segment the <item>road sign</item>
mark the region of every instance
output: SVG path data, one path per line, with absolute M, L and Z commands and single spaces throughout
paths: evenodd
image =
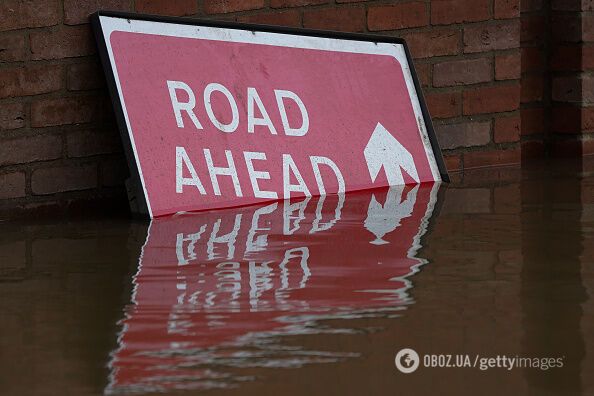
M 131 191 L 137 202 L 137 211 L 155 217 L 180 212 L 229 207 L 300 196 L 310 196 L 402 184 L 447 180 L 447 174 L 406 45 L 402 40 L 394 38 L 266 27 L 176 18 L 163 18 L 106 12 L 94 14 L 93 23 L 133 176 Z

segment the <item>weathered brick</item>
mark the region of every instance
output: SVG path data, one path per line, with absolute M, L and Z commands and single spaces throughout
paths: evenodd
M 497 19 L 502 19 L 515 18 L 520 16 L 520 0 L 494 0 L 494 17 Z
M 105 86 L 105 80 L 103 72 L 100 65 L 94 62 L 90 63 L 74 64 L 69 66 L 67 74 L 67 88 L 72 91 L 96 89 Z
M 540 107 L 538 108 L 527 108 L 521 110 L 521 135 L 544 134 L 544 109 Z
M 594 41 L 594 13 L 582 13 L 582 34 L 581 41 L 587 42 L 590 41 Z
M 427 63 L 415 63 L 414 66 L 418 77 L 422 86 L 425 87 L 429 86 L 431 82 L 431 64 Z
M 545 76 L 540 74 L 535 74 L 529 75 L 523 77 L 521 81 L 521 103 L 527 103 L 541 101 L 543 98 L 544 85 L 544 80 Z
M 31 107 L 32 127 L 40 127 L 60 125 L 82 123 L 97 121 L 105 118 L 107 112 L 105 104 L 105 99 L 102 97 L 90 97 L 87 96 L 83 97 L 46 99 L 33 102 Z
M 510 111 L 516 110 L 519 106 L 520 102 L 520 87 L 518 83 L 511 85 L 500 85 L 470 89 L 463 93 L 463 114 L 468 115 L 487 113 L 492 113 Z
M 472 25 L 464 28 L 464 52 L 469 53 L 480 52 L 494 50 L 499 50 L 519 47 L 520 41 L 520 27 L 518 19 L 489 25 L 477 26 Z
M 244 0 L 240 1 L 230 0 L 203 0 L 203 8 L 205 13 L 210 14 L 230 13 L 233 12 L 250 10 L 264 8 L 264 0 Z
M 486 122 L 469 122 L 456 124 L 440 125 L 435 127 L 436 132 L 440 145 L 444 149 L 453 149 L 459 147 L 481 146 L 490 142 L 491 123 L 488 121 Z
M 594 69 L 594 45 L 588 45 L 584 44 L 581 49 L 582 54 L 581 65 L 581 69 L 584 70 L 589 70 Z
M 547 32 L 548 26 L 544 15 L 540 15 L 526 15 L 521 18 L 521 25 L 520 36 L 522 42 L 542 42 Z
M 292 9 L 291 10 L 287 10 L 263 13 L 259 13 L 251 15 L 246 15 L 237 17 L 239 22 L 274 25 L 298 27 L 302 25 L 301 14 L 298 10 Z
M 554 13 L 551 17 L 551 22 L 550 22 L 552 34 L 551 35 L 553 41 L 564 42 L 578 42 L 582 41 L 582 21 L 579 14 L 560 14 Z
M 532 159 L 537 158 L 543 158 L 545 155 L 545 151 L 544 142 L 541 140 L 523 140 L 521 143 L 521 156 L 522 160 Z
M 577 71 L 581 69 L 582 63 L 582 49 L 580 44 L 569 44 L 565 45 L 557 45 L 553 47 L 551 51 L 550 62 L 551 70 L 558 71 Z
M 125 181 L 129 176 L 128 166 L 125 161 L 121 160 L 114 160 L 110 161 L 107 161 L 100 164 L 100 173 L 101 185 L 107 187 L 111 187 L 120 186 L 124 185 Z
M 274 8 L 295 7 L 299 6 L 314 5 L 325 4 L 329 2 L 329 0 L 270 0 L 270 6 Z
M 34 65 L 36 66 L 15 67 L 2 70 L 0 74 L 0 98 L 26 96 L 51 92 L 61 89 L 62 83 L 62 65 Z
M 32 192 L 36 195 L 55 194 L 53 193 L 81 190 L 97 187 L 97 169 L 96 164 L 87 164 L 85 165 L 76 165 L 60 167 L 42 168 L 34 170 L 32 174 L 31 184 Z
M 410 47 L 413 58 L 425 58 L 437 56 L 454 55 L 459 52 L 460 33 L 458 30 L 448 29 L 433 29 L 426 32 L 415 32 L 404 35 L 404 37 Z
M 440 87 L 458 85 L 467 85 L 485 82 L 492 81 L 493 77 L 493 70 L 491 58 L 478 58 L 444 62 L 435 64 L 433 70 L 433 87 Z
M 517 147 L 504 150 L 497 149 L 490 150 L 466 152 L 463 154 L 464 158 L 464 164 L 466 169 L 484 167 L 488 166 L 503 165 L 519 164 L 521 157 L 521 150 Z
M 48 32 L 32 32 L 30 35 L 32 58 L 35 60 L 46 59 L 56 59 L 89 55 L 94 54 L 96 50 L 95 43 L 88 25 L 80 25 L 82 26 L 63 27 L 59 30 Z
M 426 3 L 418 1 L 410 2 L 389 5 L 385 5 L 370 7 L 368 11 L 368 29 L 372 31 L 391 30 L 415 27 L 426 26 L 429 22 L 429 17 Z
M 580 134 L 582 130 L 581 120 L 582 116 L 580 107 L 563 105 L 564 106 L 553 106 L 551 110 L 551 130 L 553 133 L 576 134 Z
M 113 153 L 120 151 L 122 146 L 117 131 L 111 130 L 107 130 L 105 131 L 79 131 L 70 133 L 67 137 L 67 152 L 69 157 L 83 157 L 101 154 Z
M 542 9 L 543 5 L 543 0 L 521 0 L 520 3 L 520 8 L 521 12 L 537 11 Z
M 58 0 L 2 0 L 0 3 L 0 31 L 34 27 L 39 27 L 56 25 L 59 21 L 59 4 Z
M 510 185 L 500 186 L 495 187 L 493 192 L 495 213 L 501 214 L 514 213 L 520 213 L 522 209 L 521 188 L 520 183 L 515 183 Z M 519 263 L 523 263 L 521 251 L 514 255 L 514 259 Z
M 544 52 L 541 48 L 535 47 L 521 47 L 521 62 L 522 72 L 545 71 L 546 62 L 544 62 Z
M 89 15 L 99 10 L 124 11 L 131 11 L 130 0 L 64 0 L 64 23 L 68 25 L 73 25 L 87 23 L 89 22 Z M 177 0 L 170 3 L 177 3 L 181 0 Z M 142 0 L 136 0 L 137 5 Z M 151 0 L 157 4 L 158 0 Z
M 425 95 L 430 114 L 434 118 L 446 118 L 455 117 L 461 115 L 462 109 L 462 101 L 460 92 L 432 92 Z
M 198 12 L 197 4 L 196 0 L 178 0 L 174 1 L 168 0 L 135 0 L 135 8 L 137 12 L 153 14 L 165 15 L 182 16 L 194 14 Z
M 14 139 L 4 140 L 0 146 L 0 166 L 6 165 L 27 163 L 37 161 L 51 160 L 61 157 L 62 149 L 61 137 L 53 135 L 38 135 L 40 136 L 25 137 Z
M 519 141 L 520 138 L 521 120 L 520 116 L 514 116 L 510 117 L 500 117 L 495 119 L 494 128 L 494 141 L 497 143 L 508 142 L 512 142 Z
M 22 128 L 25 124 L 25 107 L 23 103 L 5 103 L 0 106 L 0 131 L 3 130 Z
M 522 61 L 521 57 L 519 53 L 515 53 L 511 54 L 499 55 L 495 57 L 495 80 L 502 80 L 519 79 L 521 75 L 521 65 Z
M 303 16 L 303 27 L 307 28 L 333 30 L 355 32 L 359 32 L 365 30 L 365 10 L 362 8 L 356 7 L 348 8 L 337 8 L 314 10 L 304 11 Z
M 490 0 L 474 0 L 471 6 L 466 0 L 433 0 L 431 3 L 431 22 L 433 25 L 442 24 L 450 24 L 468 22 L 473 22 L 486 20 L 490 18 L 490 14 L 491 4 Z
M 551 9 L 557 11 L 581 11 L 581 7 L 583 2 L 582 0 L 551 0 Z M 587 0 L 585 1 L 591 1 Z
M 451 172 L 453 171 L 457 171 L 462 169 L 462 156 L 459 154 L 447 154 L 445 155 L 444 156 L 444 161 L 446 165 L 447 170 Z
M 23 197 L 26 195 L 25 188 L 25 174 L 22 172 L 11 172 L 13 173 L 0 174 L 0 199 L 7 199 Z
M 0 35 L 0 62 L 6 62 L 21 61 L 26 60 L 28 56 L 28 52 L 26 46 L 25 39 L 25 35 L 21 32 L 11 32 Z
M 582 102 L 582 94 L 581 79 L 576 76 L 563 76 L 559 77 L 553 78 L 552 85 L 552 99 L 556 101 L 569 102 Z

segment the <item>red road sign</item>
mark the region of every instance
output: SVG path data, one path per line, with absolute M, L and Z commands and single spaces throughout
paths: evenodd
M 405 44 L 397 39 L 267 28 L 197 22 L 181 19 L 159 19 L 121 14 L 95 14 L 94 24 L 125 142 L 129 145 L 129 161 L 142 191 L 137 197 L 148 215 L 155 217 L 179 212 L 236 206 L 297 196 L 309 196 L 400 184 L 439 181 L 447 176 Z

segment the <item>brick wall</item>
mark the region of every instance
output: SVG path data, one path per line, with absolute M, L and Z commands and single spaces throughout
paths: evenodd
M 259 23 L 403 36 L 409 43 L 449 169 L 453 170 L 521 162 L 520 139 L 521 120 L 527 113 L 520 109 L 520 99 L 525 100 L 525 78 L 520 89 L 521 62 L 520 41 L 520 0 L 399 0 L 393 1 L 317 0 L 38 0 L 1 0 L 0 5 L 0 211 L 60 206 L 67 207 L 72 202 L 90 200 L 127 205 L 123 185 L 127 170 L 87 16 L 98 9 L 120 10 L 169 15 L 201 17 Z

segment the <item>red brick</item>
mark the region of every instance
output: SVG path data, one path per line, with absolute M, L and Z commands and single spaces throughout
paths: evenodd
M 465 91 L 463 94 L 463 111 L 465 115 L 471 115 L 475 114 L 503 112 L 516 110 L 519 106 L 520 102 L 520 87 L 518 83 L 513 85 L 501 85 L 477 88 Z
M 539 74 L 535 74 L 522 77 L 521 84 L 521 103 L 527 103 L 541 101 L 543 97 L 543 86 L 545 77 Z
M 425 87 L 429 86 L 431 82 L 431 64 L 427 63 L 415 63 L 414 66 L 418 77 L 422 86 Z
M 521 146 L 521 155 L 522 161 L 529 159 L 541 158 L 545 157 L 545 149 L 544 142 L 541 140 L 534 141 L 533 139 L 529 141 L 522 141 Z
M 594 41 L 594 14 L 590 13 L 582 13 L 582 34 L 581 41 L 587 42 L 590 41 Z
M 67 74 L 67 88 L 72 91 L 98 89 L 96 88 L 102 88 L 105 84 L 105 80 L 103 72 L 100 65 L 96 63 L 84 63 L 80 64 L 74 64 L 69 66 Z
M 519 47 L 520 41 L 519 42 L 520 33 L 518 20 L 511 20 L 513 21 L 500 22 L 491 25 L 475 26 L 469 26 L 464 28 L 464 52 L 469 53 L 480 52 L 494 50 L 499 50 Z
M 3 130 L 22 128 L 25 124 L 25 108 L 23 103 L 3 103 L 0 107 L 0 131 Z
M 0 166 L 6 165 L 27 163 L 37 161 L 51 160 L 61 157 L 62 149 L 61 137 L 53 135 L 39 135 L 41 136 L 24 137 L 8 140 L 4 140 L 0 146 Z
M 303 18 L 303 27 L 307 28 L 331 30 L 355 32 L 359 32 L 365 30 L 365 10 L 362 8 L 352 8 L 336 8 L 304 11 Z
M 274 8 L 295 7 L 299 6 L 314 5 L 325 4 L 329 2 L 329 0 L 270 0 L 270 6 Z
M 594 103 L 594 76 L 585 73 L 582 77 L 581 85 L 582 95 L 582 101 L 585 103 Z
M 194 14 L 198 12 L 197 4 L 196 0 L 178 0 L 174 1 L 168 0 L 135 0 L 135 8 L 137 12 L 153 14 L 165 15 L 182 16 Z
M 36 195 L 52 194 L 61 192 L 90 189 L 97 186 L 97 169 L 95 164 L 87 164 L 85 165 L 64 167 L 44 168 L 37 169 L 33 172 L 31 182 L 32 191 Z
M 107 130 L 105 131 L 79 131 L 70 133 L 67 137 L 67 152 L 69 157 L 84 157 L 101 154 L 113 153 L 121 151 L 121 144 L 119 134 L 113 130 Z
M 551 8 L 552 10 L 569 11 L 581 11 L 582 1 L 583 0 L 551 0 Z M 588 1 L 592 1 L 590 0 L 585 0 Z
M 483 167 L 501 165 L 508 165 L 520 163 L 521 151 L 519 148 L 512 148 L 504 150 L 490 150 L 466 152 L 464 154 L 464 165 L 466 169 Z
M 14 173 L 0 174 L 0 199 L 7 199 L 23 197 L 26 195 L 25 188 L 25 173 L 21 172 L 12 172 Z
M 430 114 L 434 118 L 449 118 L 461 115 L 462 109 L 462 101 L 460 92 L 432 92 L 425 95 Z
M 589 70 L 594 69 L 594 45 L 583 45 L 582 50 L 581 70 Z
M 520 0 L 494 0 L 494 15 L 496 19 L 501 19 L 516 18 L 520 16 Z
M 462 162 L 461 155 L 459 154 L 447 154 L 449 155 L 444 155 L 444 160 L 446 165 L 446 169 L 451 172 L 461 170 L 462 168 Z
M 107 187 L 123 186 L 126 180 L 129 176 L 128 166 L 127 166 L 126 162 L 120 159 L 121 160 L 115 160 L 104 162 L 100 164 L 100 175 L 101 185 Z
M 28 53 L 25 42 L 25 35 L 20 32 L 11 32 L 0 35 L 0 61 L 5 62 L 22 61 L 28 59 Z
M 4 69 L 0 75 L 0 98 L 26 96 L 46 93 L 59 90 L 62 85 L 62 65 L 36 65 L 23 67 L 22 66 Z
M 496 143 L 509 142 L 515 142 L 520 140 L 521 120 L 520 116 L 511 116 L 513 117 L 497 118 L 495 119 L 494 128 L 494 140 Z
M 521 110 L 521 135 L 544 134 L 544 108 L 527 108 Z
M 456 61 L 450 61 L 435 64 L 433 70 L 433 87 L 440 87 L 458 85 L 467 85 L 492 81 L 493 77 L 492 58 L 479 58 L 477 59 L 468 59 Z
M 577 44 L 569 44 L 567 45 L 560 45 L 554 46 L 551 52 L 550 63 L 551 69 L 555 71 L 577 71 L 581 69 L 582 57 L 582 52 L 581 45 Z
M 581 108 L 574 106 L 554 106 L 551 110 L 551 129 L 553 133 L 579 134 L 582 130 L 581 125 Z
M 537 11 L 542 9 L 543 7 L 543 0 L 520 0 L 520 8 L 521 12 Z
M 582 93 L 581 80 L 576 76 L 565 76 L 553 78 L 552 85 L 552 99 L 556 101 L 569 102 L 582 102 Z
M 286 10 L 282 11 L 270 12 L 264 13 L 260 13 L 252 15 L 239 16 L 237 21 L 248 23 L 252 23 L 270 25 L 274 25 L 298 27 L 302 25 L 301 18 L 301 13 L 297 10 Z
M 581 123 L 582 131 L 590 131 L 594 130 L 594 106 L 589 106 L 591 107 L 582 107 L 581 112 Z
M 32 127 L 40 127 L 91 122 L 103 119 L 106 117 L 107 110 L 105 104 L 105 99 L 102 97 L 94 97 L 87 96 L 83 97 L 60 98 L 52 99 L 46 99 L 33 102 L 31 107 Z
M 427 4 L 423 2 L 416 1 L 389 5 L 385 5 L 370 7 L 368 11 L 368 27 L 370 31 L 392 30 L 415 27 L 426 26 L 429 22 L 429 17 L 427 9 Z
M 264 8 L 264 0 L 244 0 L 240 1 L 232 0 L 204 0 L 203 2 L 204 12 L 208 14 L 214 14 L 227 13 L 257 9 Z
M 541 71 L 545 71 L 546 62 L 543 61 L 544 55 L 544 51 L 537 47 L 522 47 L 521 50 L 522 55 L 521 56 L 522 72 Z
M 89 23 L 89 15 L 99 10 L 124 11 L 131 11 L 130 0 L 64 0 L 64 23 L 68 25 L 74 25 L 78 24 Z M 142 0 L 136 0 L 137 5 Z M 178 0 L 170 3 L 176 3 L 180 0 Z
M 415 32 L 404 35 L 404 37 L 410 47 L 413 58 L 425 58 L 438 56 L 453 55 L 457 54 L 459 50 L 460 32 L 452 29 L 443 30 L 433 29 L 426 32 Z
M 431 3 L 431 22 L 433 25 L 444 24 L 450 24 L 468 22 L 473 22 L 486 20 L 490 18 L 490 14 L 491 4 L 490 0 L 473 0 L 472 4 L 469 4 L 467 0 L 433 0 Z
M 551 28 L 552 34 L 551 36 L 553 41 L 566 42 L 578 42 L 582 41 L 582 21 L 579 14 L 554 14 L 551 17 Z
M 59 21 L 59 4 L 58 0 L 2 0 L 0 3 L 0 31 L 27 28 L 49 26 L 56 25 Z
M 442 125 L 437 125 L 435 129 L 440 145 L 444 149 L 452 149 L 460 147 L 464 147 L 481 146 L 489 143 L 491 139 L 490 134 L 491 128 L 491 124 L 490 120 L 485 122 L 469 122 L 456 124 Z
M 515 53 L 511 54 L 499 55 L 495 57 L 495 80 L 502 80 L 519 79 L 521 75 L 521 63 L 522 59 L 519 53 Z
M 520 36 L 522 42 L 542 42 L 544 38 L 547 31 L 547 25 L 546 21 L 545 16 L 541 15 L 526 15 L 521 17 L 521 27 Z
M 95 43 L 88 25 L 80 25 L 82 26 L 64 27 L 56 31 L 46 32 L 37 31 L 30 34 L 32 58 L 35 60 L 46 59 L 56 59 L 89 55 L 95 53 Z

